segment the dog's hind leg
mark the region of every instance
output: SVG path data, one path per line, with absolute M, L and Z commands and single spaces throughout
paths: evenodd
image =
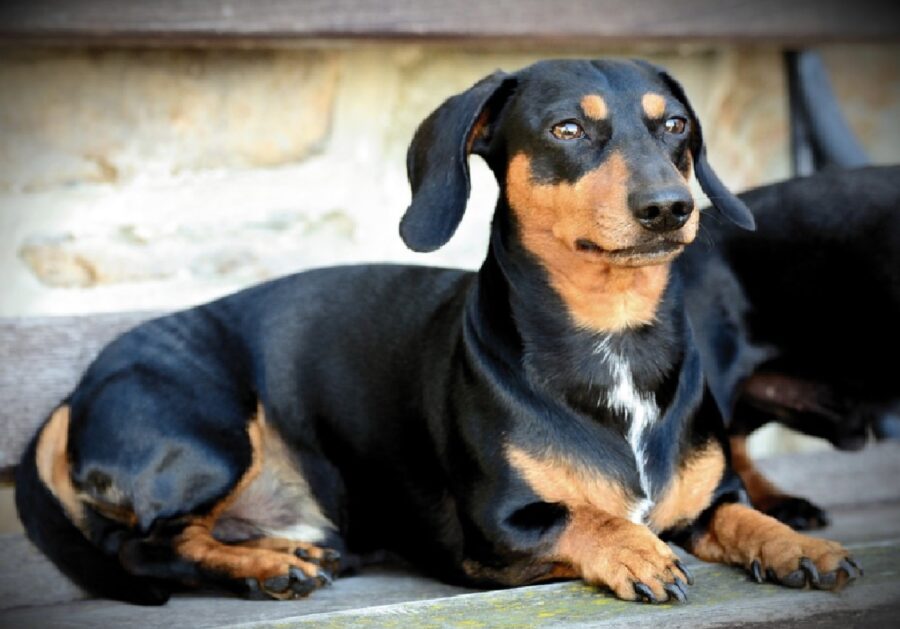
M 307 595 L 317 588 L 332 583 L 331 571 L 326 568 L 335 565 L 337 557 L 330 549 L 324 549 L 312 544 L 296 543 L 282 543 L 272 538 L 264 538 L 251 542 L 228 544 L 216 540 L 206 522 L 197 522 L 187 526 L 174 540 L 173 547 L 179 558 L 195 563 L 200 574 L 209 577 L 211 581 L 241 590 L 253 597 L 288 599 Z
M 732 467 L 742 480 L 751 502 L 755 508 L 775 518 L 796 530 L 811 530 L 823 528 L 830 523 L 825 511 L 804 498 L 788 494 L 779 488 L 763 475 L 761 471 L 757 468 L 747 452 L 746 436 L 736 435 L 730 437 Z
M 291 523 L 298 537 L 305 536 L 319 540 L 332 525 L 318 510 L 300 473 L 282 458 L 289 454 L 278 437 L 265 423 L 262 406 L 246 428 L 253 460 L 235 486 L 206 513 L 187 517 L 185 525 L 160 526 L 162 540 L 151 537 L 129 545 L 120 555 L 128 568 L 137 573 L 180 580 L 185 583 L 219 585 L 254 597 L 286 599 L 307 595 L 317 588 L 331 583 L 332 575 L 339 567 L 339 553 L 311 541 L 270 536 L 269 532 L 274 525 Z

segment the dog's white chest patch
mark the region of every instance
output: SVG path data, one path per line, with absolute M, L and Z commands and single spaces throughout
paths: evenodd
M 613 385 L 598 401 L 598 406 L 604 403 L 612 409 L 623 413 L 626 417 L 629 425 L 627 439 L 633 453 L 636 464 L 643 496 L 632 509 L 629 518 L 635 523 L 643 523 L 653 504 L 651 483 L 647 473 L 646 444 L 646 432 L 659 417 L 659 410 L 652 395 L 640 392 L 635 385 L 632 372 L 627 361 L 609 348 L 609 337 L 597 344 L 595 350 L 609 367 L 613 377 Z

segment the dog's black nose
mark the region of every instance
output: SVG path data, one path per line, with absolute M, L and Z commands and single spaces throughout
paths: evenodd
M 672 231 L 681 228 L 688 220 L 693 210 L 693 200 L 689 192 L 685 187 L 676 187 L 660 188 L 629 194 L 629 203 L 632 213 L 640 224 L 645 228 L 651 231 L 658 232 Z

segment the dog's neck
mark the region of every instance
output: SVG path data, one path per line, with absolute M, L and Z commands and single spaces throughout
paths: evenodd
M 611 332 L 586 329 L 575 320 L 553 283 L 550 273 L 521 242 L 508 210 L 501 201 L 495 214 L 488 255 L 479 273 L 477 289 L 480 320 L 485 322 L 492 343 L 502 346 L 509 359 L 523 365 L 526 376 L 533 384 L 562 395 L 576 407 L 596 408 L 598 397 L 616 386 L 615 378 L 626 368 L 636 388 L 642 391 L 659 391 L 677 368 L 683 352 L 684 312 L 679 280 L 674 276 L 661 291 L 652 322 Z M 583 300 L 604 303 L 604 294 L 590 295 L 590 289 L 601 290 L 600 286 L 584 287 Z

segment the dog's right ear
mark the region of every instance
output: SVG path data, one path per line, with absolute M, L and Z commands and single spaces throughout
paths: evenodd
M 448 99 L 421 123 L 414 136 L 407 154 L 407 172 L 412 191 L 412 200 L 400 224 L 400 236 L 410 249 L 420 252 L 434 251 L 449 241 L 462 219 L 470 190 L 468 155 L 486 148 L 490 127 L 515 85 L 515 77 L 498 71 L 483 79 L 467 90 Z

